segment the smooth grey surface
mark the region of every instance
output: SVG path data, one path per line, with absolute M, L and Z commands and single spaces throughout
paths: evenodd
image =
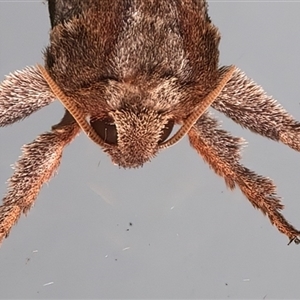
M 59 172 L 41 192 L 35 205 L 26 218 L 22 217 L 0 249 L 0 298 L 225 298 L 255 298 L 259 299 L 284 298 L 299 298 L 300 258 L 300 246 L 286 246 L 288 239 L 278 232 L 262 214 L 254 209 L 239 191 L 228 191 L 222 179 L 213 173 L 189 146 L 187 138 L 172 148 L 166 150 L 139 170 L 123 170 L 111 164 L 110 159 L 82 133 L 65 151 Z M 300 37 L 299 2 L 242 2 L 210 1 L 210 17 L 222 32 L 221 53 L 221 64 L 235 64 L 258 82 L 298 119 L 300 119 L 299 97 L 300 93 Z M 1 81 L 9 72 L 42 62 L 41 50 L 48 44 L 49 24 L 47 6 L 41 2 L 9 2 L 0 2 L 0 69 Z M 251 168 L 274 179 L 286 205 L 284 215 L 300 229 L 300 188 L 299 184 L 300 154 L 284 146 L 250 133 L 222 116 L 224 127 L 248 140 L 250 145 L 244 150 L 243 162 Z M 61 118 L 63 110 L 59 103 L 54 103 L 24 121 L 0 130 L 1 147 L 0 158 L 0 193 L 5 194 L 5 182 L 12 172 L 10 166 L 20 154 L 20 147 L 48 129 Z

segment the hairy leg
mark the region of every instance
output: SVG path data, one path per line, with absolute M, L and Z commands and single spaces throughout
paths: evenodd
M 44 78 L 42 77 L 41 73 L 37 67 L 28 67 L 20 71 L 16 71 L 7 76 L 5 80 L 0 85 L 0 127 L 8 125 L 27 117 L 32 113 L 49 104 L 55 100 L 55 96 L 53 94 Z
M 43 134 L 38 137 L 31 143 L 22 147 L 23 154 L 15 165 L 15 170 L 13 175 L 8 181 L 8 189 L 7 193 L 3 199 L 3 203 L 0 207 L 0 243 L 9 233 L 12 227 L 18 220 L 22 213 L 26 213 L 32 206 L 43 184 L 47 182 L 58 168 L 64 147 L 71 142 L 80 130 L 78 125 L 66 117 L 65 117 L 60 124 L 56 125 L 51 131 Z
M 268 96 L 260 86 L 246 76 L 241 70 L 237 69 L 233 74 L 232 78 L 228 82 L 219 96 L 212 105 L 213 108 L 223 113 L 241 126 L 249 129 L 254 132 L 274 140 L 279 141 L 300 152 L 300 122 L 297 121 L 289 114 L 270 96 Z
M 220 129 L 215 119 L 206 114 L 197 121 L 188 134 L 191 145 L 197 151 L 216 173 L 224 178 L 228 187 L 232 189 L 237 185 L 255 208 L 260 209 L 264 214 L 268 216 L 272 224 L 276 226 L 279 231 L 287 235 L 290 240 L 300 244 L 299 236 L 300 232 L 289 223 L 280 212 L 284 207 L 276 193 L 276 187 L 271 180 L 257 174 L 240 164 L 240 150 L 243 140 L 232 136 L 227 132 Z

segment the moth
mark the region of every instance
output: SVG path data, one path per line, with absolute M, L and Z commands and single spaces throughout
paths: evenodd
M 212 114 L 206 110 L 210 107 L 221 112 L 241 126 L 270 139 L 281 142 L 295 150 L 300 151 L 300 124 L 257 84 L 236 67 L 219 65 L 219 51 L 220 33 L 210 20 L 207 2 L 202 0 L 54 0 L 48 0 L 48 6 L 51 24 L 50 43 L 44 53 L 44 66 L 32 66 L 11 74 L 0 84 L 0 125 L 5 126 L 21 120 L 54 101 L 59 100 L 65 108 L 65 114 L 59 123 L 27 145 L 23 146 L 23 153 L 14 168 L 14 172 L 8 183 L 8 189 L 0 209 L 0 241 L 7 237 L 12 227 L 18 220 L 22 213 L 26 213 L 34 203 L 43 184 L 49 180 L 59 166 L 63 150 L 82 130 L 110 156 L 114 164 L 124 168 L 138 168 L 155 156 L 158 152 L 175 144 L 187 134 L 190 144 L 218 175 L 222 176 L 230 189 L 239 188 L 254 207 L 262 211 L 276 228 L 288 237 L 290 242 L 300 243 L 299 231 L 290 224 L 281 213 L 283 205 L 276 193 L 276 187 L 270 179 L 257 174 L 240 163 L 240 152 L 243 140 L 230 134 L 222 129 Z M 176 133 L 172 133 L 174 123 L 181 127 Z

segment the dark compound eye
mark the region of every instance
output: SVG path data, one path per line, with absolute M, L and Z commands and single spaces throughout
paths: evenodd
M 163 129 L 159 142 L 159 144 L 163 142 L 168 138 L 172 131 L 174 125 L 174 121 L 170 119 Z
M 117 130 L 115 125 L 112 121 L 105 119 L 107 120 L 92 120 L 91 118 L 90 123 L 90 124 L 96 132 L 103 140 L 105 142 L 108 144 L 112 145 L 116 145 L 117 143 Z

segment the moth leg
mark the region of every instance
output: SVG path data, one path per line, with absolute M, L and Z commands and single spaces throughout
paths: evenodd
M 18 220 L 22 213 L 26 213 L 32 206 L 43 184 L 49 180 L 57 169 L 59 165 L 64 147 L 73 140 L 80 130 L 79 126 L 74 121 L 67 113 L 60 123 L 53 127 L 51 131 L 43 134 L 39 136 L 31 143 L 23 146 L 22 151 L 23 153 L 14 167 L 14 173 L 8 181 L 8 190 L 3 199 L 3 203 L 0 207 L 0 243 L 9 233 L 12 227 Z
M 25 118 L 34 112 L 54 101 L 55 97 L 37 67 L 28 67 L 20 71 L 16 71 L 7 76 L 5 80 L 0 85 L 0 127 L 8 125 Z
M 300 232 L 289 223 L 280 212 L 284 207 L 276 193 L 276 187 L 270 179 L 257 174 L 239 163 L 240 157 L 240 150 L 243 140 L 232 136 L 227 132 L 219 128 L 217 121 L 207 114 L 198 120 L 188 134 L 191 145 L 197 151 L 216 173 L 224 178 L 228 187 L 232 189 L 237 185 L 255 208 L 259 209 L 268 217 L 272 224 L 276 226 L 278 230 L 288 236 L 288 238 L 298 244 L 300 241 L 299 236 Z
M 233 75 L 224 88 L 219 96 L 212 105 L 213 108 L 221 112 L 243 127 L 247 128 L 256 133 L 276 141 L 279 141 L 300 152 L 300 122 L 296 121 L 278 102 L 272 97 L 267 95 L 261 87 L 249 78 L 240 70 L 237 68 Z

